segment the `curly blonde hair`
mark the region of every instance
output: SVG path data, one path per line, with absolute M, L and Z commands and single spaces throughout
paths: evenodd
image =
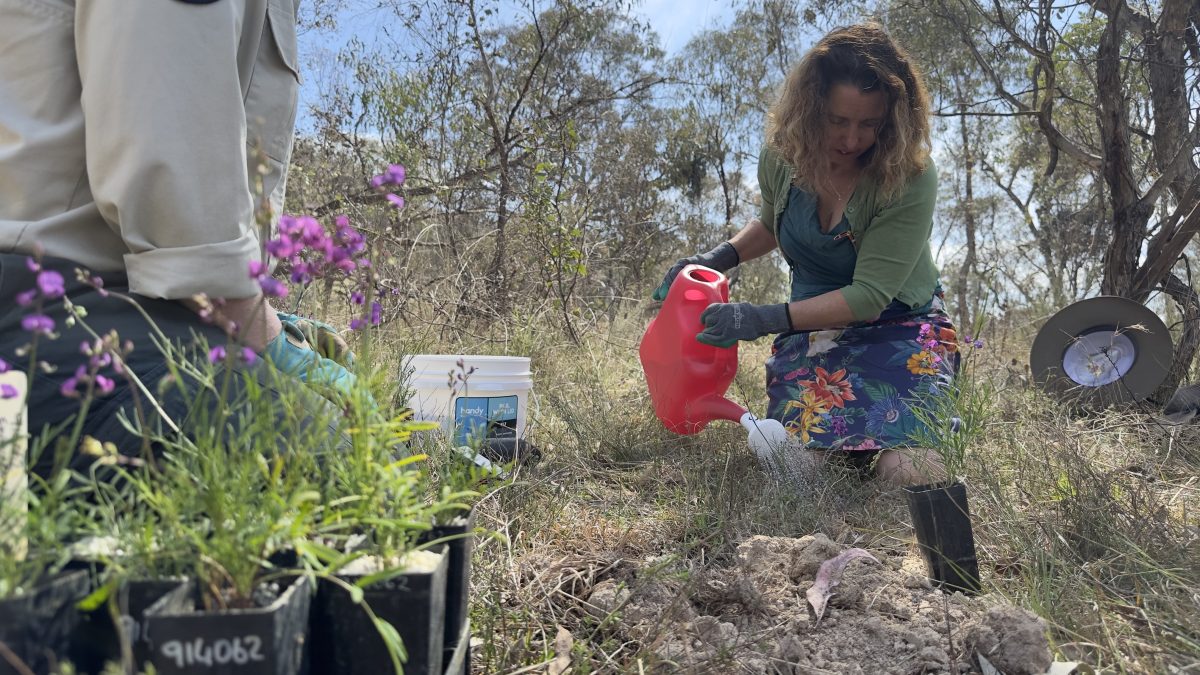
M 860 157 L 865 173 L 875 181 L 885 199 L 893 198 L 914 177 L 926 169 L 930 148 L 930 98 L 922 76 L 905 50 L 893 41 L 878 23 L 863 23 L 833 30 L 822 38 L 787 75 L 778 98 L 767 115 L 767 141 L 794 170 L 794 183 L 799 187 L 812 190 L 829 168 L 825 146 L 826 107 L 831 89 L 838 84 L 851 84 L 865 92 L 881 90 L 886 96 L 888 112 L 878 131 L 874 145 Z

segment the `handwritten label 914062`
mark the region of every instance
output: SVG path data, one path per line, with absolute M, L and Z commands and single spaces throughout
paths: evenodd
M 178 668 L 202 666 L 208 667 L 231 664 L 241 665 L 265 660 L 261 650 L 262 642 L 260 637 L 251 635 L 229 639 L 218 639 L 207 645 L 202 637 L 187 641 L 174 640 L 163 643 L 159 649 L 162 656 L 173 660 Z

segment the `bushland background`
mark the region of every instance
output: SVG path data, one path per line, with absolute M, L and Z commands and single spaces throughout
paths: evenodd
M 671 437 L 653 420 L 636 357 L 636 343 L 654 309 L 647 300 L 669 262 L 728 238 L 758 212 L 755 169 L 767 108 L 788 67 L 828 28 L 874 17 L 907 46 L 932 85 L 940 189 L 933 244 L 954 318 L 963 332 L 987 341 L 971 355 L 970 376 L 988 390 L 988 423 L 965 468 L 987 590 L 1048 620 L 1057 656 L 1082 658 L 1108 672 L 1200 672 L 1199 433 L 1160 425 L 1152 414 L 1177 385 L 1191 381 L 1200 328 L 1200 297 L 1190 269 L 1200 222 L 1200 1 L 931 0 L 852 2 L 765 0 L 680 4 L 673 11 L 704 23 L 668 54 L 641 6 L 622 1 L 312 0 L 301 5 L 303 99 L 286 210 L 326 217 L 344 213 L 367 234 L 375 250 L 383 315 L 379 344 L 397 378 L 402 355 L 417 353 L 511 354 L 533 357 L 536 391 L 529 433 L 543 455 L 487 500 L 487 525 L 505 536 L 480 545 L 475 610 L 479 672 L 541 672 L 568 658 L 574 672 L 636 672 L 648 664 L 646 642 L 615 639 L 576 605 L 614 556 L 658 568 L 667 555 L 675 573 L 728 563 L 736 545 L 752 534 L 798 536 L 820 531 L 844 543 L 904 554 L 912 544 L 902 498 L 846 476 L 803 498 L 764 477 L 737 430 L 715 426 L 696 437 Z M 1070 302 L 1103 292 L 1148 302 L 1172 329 L 1175 366 L 1155 399 L 1133 408 L 1075 416 L 1028 385 L 1027 350 L 1041 321 Z M 731 290 L 736 301 L 778 302 L 786 295 L 786 272 L 775 256 L 740 267 Z M 734 396 L 762 411 L 761 370 L 766 344 L 745 345 Z M 399 215 L 366 181 L 390 162 L 408 168 Z M 288 300 L 310 313 L 340 303 L 332 283 Z M 559 563 L 553 585 L 529 569 L 533 553 Z

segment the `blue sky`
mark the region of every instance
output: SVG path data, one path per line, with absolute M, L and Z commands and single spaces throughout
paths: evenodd
M 338 30 L 332 34 L 323 31 L 302 33 L 299 37 L 303 71 L 299 123 L 302 128 L 308 127 L 307 105 L 316 100 L 325 86 L 339 76 L 329 65 L 339 51 L 354 37 L 369 47 L 379 44 L 393 44 L 404 39 L 402 35 L 386 36 L 387 28 L 398 27 L 398 22 L 388 20 L 390 10 L 376 10 L 376 3 L 368 0 L 351 0 L 338 15 Z M 735 0 L 643 0 L 632 9 L 633 16 L 646 20 L 659 36 L 661 47 L 670 55 L 676 53 L 699 31 L 729 24 L 733 17 Z M 539 6 L 550 6 L 550 0 L 537 0 Z
M 669 55 L 680 50 L 694 34 L 704 29 L 726 25 L 732 20 L 734 12 L 732 0 L 645 0 L 632 13 L 647 20 L 660 38 L 660 44 Z

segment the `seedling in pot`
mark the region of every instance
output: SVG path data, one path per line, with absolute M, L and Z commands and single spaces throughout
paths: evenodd
M 928 448 L 939 457 L 947 479 L 925 485 L 910 486 L 905 488 L 919 547 L 934 583 L 949 590 L 977 593 L 981 588 L 965 486 L 960 481 L 968 450 L 981 434 L 989 416 L 991 392 L 986 381 L 971 372 L 972 358 L 983 345 L 982 341 L 967 339 L 958 355 L 958 345 L 941 341 L 927 324 L 922 329 L 923 338 L 928 340 L 928 352 L 944 361 L 962 356 L 961 371 L 949 375 L 950 368 L 942 367 L 929 379 L 929 386 L 910 406 L 919 424 L 910 437 L 914 446 Z

